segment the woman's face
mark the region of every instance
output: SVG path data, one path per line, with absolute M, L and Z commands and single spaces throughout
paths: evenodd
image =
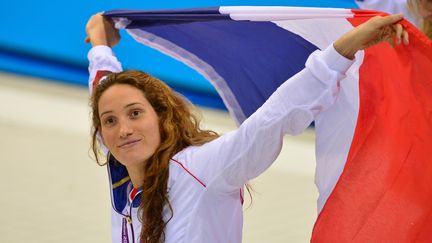
M 158 116 L 149 102 L 144 96 L 141 90 L 129 85 L 123 84 L 115 84 L 106 90 L 101 96 L 98 105 L 101 124 L 101 133 L 104 143 L 117 160 L 127 167 L 141 165 L 152 156 L 160 144 L 160 136 L 158 120 Z
M 418 11 L 421 17 L 426 20 L 432 20 L 432 0 L 418 0 Z

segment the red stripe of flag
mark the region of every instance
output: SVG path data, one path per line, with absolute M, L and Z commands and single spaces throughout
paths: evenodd
M 328 199 L 315 224 L 311 241 L 316 242 L 432 242 L 432 42 L 405 20 L 403 24 L 410 32 L 410 45 L 392 48 L 386 43 L 378 45 L 366 50 L 363 64 L 360 69 L 360 108 L 356 129 L 344 170 L 334 190 Z M 356 26 L 368 18 L 350 18 L 351 23 Z

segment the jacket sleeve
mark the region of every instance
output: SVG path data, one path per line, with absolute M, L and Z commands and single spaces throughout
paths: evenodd
M 99 45 L 90 49 L 88 55 L 89 65 L 88 70 L 89 68 L 89 82 L 88 82 L 90 94 L 92 93 L 93 87 L 97 85 L 103 78 L 107 73 L 114 72 L 122 72 L 122 66 L 115 56 L 111 48 L 107 46 Z
M 121 72 L 122 68 L 121 63 L 118 61 L 110 47 L 101 45 L 99 45 L 91 48 L 88 54 L 89 66 L 88 68 L 89 72 L 89 79 L 88 81 L 89 93 L 92 94 L 93 89 L 103 79 L 106 74 L 113 72 Z M 108 152 L 108 148 L 104 144 L 98 132 L 97 138 L 99 143 L 101 147 L 102 152 L 106 155 Z
M 279 154 L 282 146 L 283 138 L 285 134 L 297 135 L 303 132 L 320 112 L 332 105 L 337 96 L 339 89 L 339 81 L 345 77 L 345 73 L 353 62 L 340 55 L 331 45 L 324 51 L 317 51 L 311 54 L 306 63 L 306 68 L 283 83 L 256 112 L 252 115 L 237 129 L 201 146 L 187 148 L 184 152 L 180 154 L 178 159 L 184 161 L 187 167 L 210 188 L 225 192 L 235 192 L 247 182 L 261 174 L 272 164 Z

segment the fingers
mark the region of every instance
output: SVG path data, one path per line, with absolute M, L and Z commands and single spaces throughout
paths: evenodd
M 401 44 L 408 45 L 409 43 L 409 37 L 408 33 L 401 24 L 395 24 L 395 25 L 383 27 L 381 30 L 381 33 L 382 37 L 378 39 L 380 39 L 388 43 L 393 47 L 394 47 Z
M 399 21 L 403 19 L 403 15 L 401 14 L 394 14 L 396 15 L 391 15 L 384 17 L 379 17 L 376 21 L 376 27 L 381 26 L 380 29 L 381 35 L 378 39 L 382 41 L 388 42 L 392 47 L 402 44 L 407 45 L 409 44 L 409 37 L 408 33 L 404 28 L 402 24 L 398 23 Z
M 401 44 L 402 40 L 402 34 L 404 29 L 403 28 L 401 24 L 397 24 L 392 27 L 395 29 L 395 33 L 396 45 L 397 45 Z
M 396 23 L 402 20 L 403 18 L 403 14 L 392 14 L 394 15 L 390 15 L 379 18 L 376 19 L 376 23 L 378 26 L 376 27 L 382 27 L 391 25 Z
M 398 45 L 402 43 L 405 45 L 408 45 L 409 43 L 409 37 L 408 33 L 403 27 L 401 24 L 397 24 L 395 25 L 394 26 L 395 32 L 396 44 Z
M 395 40 L 395 45 L 399 45 L 401 44 L 408 45 L 409 43 L 409 35 L 408 33 L 401 24 L 395 24 L 397 25 L 393 25 L 394 32 L 393 37 Z
M 409 43 L 409 35 L 407 31 L 405 30 L 403 30 L 402 35 L 402 37 L 404 45 L 408 45 Z

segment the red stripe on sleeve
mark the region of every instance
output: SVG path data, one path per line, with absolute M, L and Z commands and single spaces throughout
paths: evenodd
M 103 70 L 98 70 L 94 79 L 92 83 L 92 87 L 94 91 L 95 88 L 100 82 L 102 78 L 111 73 L 111 71 Z

